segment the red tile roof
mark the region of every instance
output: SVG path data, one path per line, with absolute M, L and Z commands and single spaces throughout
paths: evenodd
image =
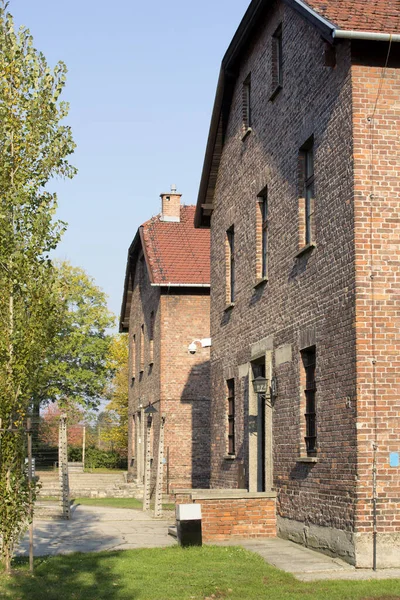
M 338 29 L 388 33 L 400 33 L 400 0 L 304 0 L 306 4 L 316 12 L 335 25 Z
M 152 283 L 161 284 L 210 285 L 210 231 L 206 229 L 194 229 L 194 222 L 195 206 L 181 206 L 180 215 L 180 222 L 165 222 L 160 220 L 161 215 L 154 217 L 143 224 L 142 230 L 148 267 L 150 271 Z

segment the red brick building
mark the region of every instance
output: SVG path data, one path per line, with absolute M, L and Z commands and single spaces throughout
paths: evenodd
M 400 91 L 400 1 L 384 0 L 361 2 L 347 0 L 253 0 L 223 58 L 205 158 L 195 219 L 197 227 L 211 227 L 211 368 L 212 390 L 211 427 L 211 488 L 246 488 L 263 505 L 276 493 L 277 534 L 341 557 L 358 566 L 372 566 L 375 552 L 378 566 L 400 566 L 400 197 L 399 155 Z M 258 376 L 269 380 L 266 397 L 254 392 L 252 382 Z
M 164 490 L 170 493 L 174 489 L 208 486 L 209 477 L 210 449 L 209 422 L 210 388 L 209 339 L 209 294 L 210 262 L 209 231 L 194 229 L 194 206 L 180 206 L 181 195 L 174 190 L 167 194 L 162 194 L 162 212 L 140 227 L 129 249 L 119 331 L 128 333 L 130 357 L 129 384 L 129 478 L 142 484 L 144 478 L 146 438 L 146 418 L 144 411 L 150 402 L 156 410 L 151 430 L 152 484 L 155 478 L 161 416 L 165 416 L 164 453 Z M 193 343 L 196 351 L 192 354 L 187 348 Z

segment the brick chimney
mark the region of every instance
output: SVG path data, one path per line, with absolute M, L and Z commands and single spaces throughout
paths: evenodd
M 171 184 L 171 191 L 168 193 L 164 193 L 160 195 L 162 200 L 162 204 L 161 215 L 160 220 L 170 222 L 180 222 L 180 204 L 181 194 L 177 193 L 176 186 Z

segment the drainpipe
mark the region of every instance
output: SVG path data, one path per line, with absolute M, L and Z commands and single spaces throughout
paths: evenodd
M 373 570 L 376 571 L 377 565 L 377 479 L 377 445 L 374 441 L 373 446 L 373 473 L 372 471 L 373 479 L 373 535 Z

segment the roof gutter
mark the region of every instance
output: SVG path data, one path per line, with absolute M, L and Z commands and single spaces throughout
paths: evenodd
M 375 32 L 336 29 L 333 23 L 323 17 L 301 0 L 294 0 L 296 5 L 315 19 L 317 19 L 322 25 L 330 30 L 333 39 L 348 39 L 378 41 L 385 41 L 400 42 L 400 35 L 398 34 L 381 33 Z
M 335 39 L 348 39 L 378 41 L 383 41 L 400 42 L 400 34 L 396 34 L 382 33 L 362 31 L 346 30 L 340 30 L 334 29 L 331 36 Z
M 202 288 L 210 288 L 210 284 L 204 284 L 184 283 L 180 283 L 165 282 L 161 283 L 151 283 L 151 287 L 183 287 Z

